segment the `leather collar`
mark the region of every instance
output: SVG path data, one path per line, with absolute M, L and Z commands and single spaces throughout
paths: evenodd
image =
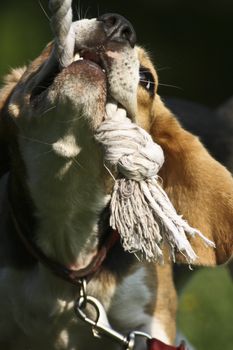
M 26 232 L 27 231 L 21 220 L 17 216 L 14 210 L 13 204 L 9 200 L 10 215 L 16 231 L 20 239 L 24 245 L 31 256 L 41 263 L 55 275 L 68 282 L 76 286 L 80 286 L 80 279 L 84 278 L 88 281 L 92 278 L 95 273 L 101 268 L 102 264 L 106 258 L 108 253 L 114 245 L 118 242 L 120 238 L 119 233 L 115 230 L 109 229 L 105 236 L 101 245 L 97 253 L 87 267 L 77 270 L 73 270 L 68 268 L 64 265 L 47 257 L 39 247 L 35 243 Z

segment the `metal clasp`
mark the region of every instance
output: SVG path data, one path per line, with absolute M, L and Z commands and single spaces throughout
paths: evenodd
M 134 331 L 130 332 L 127 336 L 120 333 L 112 328 L 108 320 L 106 312 L 101 302 L 94 297 L 86 295 L 86 284 L 85 280 L 81 282 L 80 296 L 75 305 L 75 313 L 77 317 L 92 327 L 94 337 L 100 338 L 103 336 L 110 338 L 117 342 L 126 350 L 133 350 L 135 345 L 135 337 L 139 336 L 147 338 L 152 338 L 148 334 L 138 331 Z M 93 319 L 90 318 L 85 311 L 88 305 L 92 306 L 95 311 L 95 318 Z
M 102 304 L 95 298 L 91 296 L 87 296 L 85 297 L 81 296 L 78 300 L 75 306 L 75 312 L 78 318 L 91 325 L 94 336 L 100 338 L 104 335 L 116 341 L 122 345 L 125 349 L 130 350 L 134 347 L 128 345 L 133 342 L 129 341 L 128 337 L 114 330 L 111 326 L 109 322 L 104 308 Z M 88 304 L 94 307 L 96 315 L 94 320 L 87 316 L 85 312 L 86 307 Z

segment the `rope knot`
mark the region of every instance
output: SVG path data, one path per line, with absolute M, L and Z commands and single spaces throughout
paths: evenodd
M 95 137 L 98 142 L 102 144 L 105 155 L 105 159 L 111 166 L 116 166 L 119 172 L 127 178 L 138 181 L 155 176 L 161 167 L 164 161 L 164 157 L 162 149 L 158 144 L 154 143 L 150 135 L 145 130 L 141 128 L 126 117 L 126 112 L 124 109 L 120 108 L 116 110 L 114 109 L 114 104 L 108 104 L 107 109 L 106 120 L 104 121 L 96 132 Z M 111 118 L 109 116 L 114 110 L 116 111 Z
M 157 174 L 164 161 L 164 156 L 161 147 L 153 141 L 152 137 L 144 130 L 127 118 L 126 111 L 121 108 L 117 108 L 117 103 L 108 103 L 106 107 L 106 118 L 97 130 L 95 136 L 96 140 L 102 145 L 104 154 L 105 161 L 118 170 L 120 176 L 115 182 L 110 204 L 111 215 L 110 220 L 110 225 L 120 233 L 124 249 L 150 261 L 163 261 L 163 253 L 161 248 L 161 244 L 164 240 L 170 248 L 172 257 L 175 261 L 175 251 L 177 250 L 184 254 L 189 263 L 193 262 L 197 257 L 188 240 L 186 234 L 193 236 L 196 234 L 202 238 L 206 244 L 213 246 L 213 243 L 203 236 L 201 232 L 191 227 L 176 212 L 168 197 L 160 185 L 159 178 Z

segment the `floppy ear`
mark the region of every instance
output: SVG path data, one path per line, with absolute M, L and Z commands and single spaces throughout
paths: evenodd
M 23 74 L 26 68 L 20 68 L 16 69 L 14 69 L 11 73 L 4 78 L 4 84 L 2 88 L 0 90 L 0 177 L 6 172 L 8 171 L 9 167 L 8 149 L 7 144 L 7 135 L 4 117 L 3 118 L 3 113 L 4 107 L 7 101 L 13 90 Z
M 161 170 L 160 176 L 162 177 L 164 188 L 177 211 L 180 214 L 187 220 L 190 225 L 200 230 L 205 236 L 214 241 L 216 245 L 216 249 L 206 247 L 198 237 L 190 238 L 191 243 L 199 259 L 195 262 L 199 265 L 212 265 L 224 263 L 231 258 L 233 251 L 233 180 L 231 175 L 223 166 L 213 159 L 201 143 L 198 138 L 183 129 L 179 123 L 169 110 L 164 105 L 159 96 L 156 96 L 153 111 L 153 120 L 151 128 L 151 133 L 155 141 L 163 148 L 165 155 L 165 162 Z M 182 256 L 178 254 L 177 261 L 185 262 Z

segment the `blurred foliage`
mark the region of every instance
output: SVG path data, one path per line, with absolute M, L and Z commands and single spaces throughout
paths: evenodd
M 184 290 L 180 300 L 180 306 L 178 316 L 178 324 L 180 328 L 188 338 L 193 345 L 199 350 L 222 350 L 233 350 L 233 286 L 231 278 L 226 269 L 222 267 L 219 267 L 214 269 L 204 269 L 197 272 L 192 279 L 185 290 Z
M 75 18 L 91 17 L 108 12 L 117 12 L 127 17 L 135 27 L 139 43 L 150 51 L 159 73 L 161 85 L 158 91 L 162 94 L 182 97 L 214 106 L 218 105 L 233 94 L 232 82 L 233 74 L 233 46 L 232 42 L 233 28 L 233 0 L 198 0 L 194 1 L 180 0 L 97 0 L 78 1 L 74 2 Z M 233 348 L 233 312 L 232 301 L 233 291 L 231 281 L 225 269 L 198 272 L 187 288 L 181 299 L 181 306 L 178 318 L 179 324 L 192 342 L 196 345 L 198 350 L 218 350 L 222 349 L 229 350 Z M 0 61 L 0 77 L 8 72 L 10 68 L 26 64 L 38 55 L 48 41 L 52 39 L 49 21 L 48 1 L 10 0 L 6 1 L 2 0 L 0 4 L 0 46 L 1 50 Z
M 159 71 L 161 85 L 160 90 L 161 94 L 183 97 L 214 106 L 218 105 L 232 95 L 233 55 L 232 35 L 233 31 L 233 0 L 198 0 L 194 1 L 180 0 L 85 0 L 74 0 L 74 11 L 76 18 L 85 16 L 92 17 L 107 12 L 118 12 L 127 17 L 133 24 L 137 32 L 139 43 L 149 49 Z M 29 60 L 35 57 L 52 37 L 49 25 L 49 21 L 44 12 L 49 13 L 47 0 L 35 1 L 24 0 L 18 1 L 14 0 L 2 1 L 0 5 L 0 30 L 1 34 L 0 43 L 1 50 L 0 67 L 0 76 L 7 72 L 9 67 L 27 64 Z

